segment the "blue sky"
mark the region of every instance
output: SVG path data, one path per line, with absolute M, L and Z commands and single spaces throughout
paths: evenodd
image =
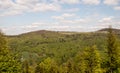
M 32 31 L 39 30 L 43 30 L 62 31 L 75 31 L 82 32 L 95 31 L 104 28 L 109 27 L 107 26 L 111 25 L 115 28 L 120 28 L 120 0 L 0 0 L 0 28 L 5 34 L 14 35 Z

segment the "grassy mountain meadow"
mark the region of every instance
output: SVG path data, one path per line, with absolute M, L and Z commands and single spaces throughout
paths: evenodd
M 112 73 L 114 72 L 106 71 L 110 69 L 104 68 L 105 66 L 106 68 L 106 60 L 107 56 L 106 54 L 108 46 L 108 33 L 109 29 L 107 28 L 97 31 L 93 32 L 86 32 L 82 33 L 78 32 L 61 32 L 49 31 L 45 30 L 35 31 L 18 35 L 11 36 L 7 35 L 6 38 L 8 47 L 12 53 L 12 54 L 17 55 L 16 57 L 20 62 L 22 66 L 22 73 Z M 82 60 L 85 59 L 85 57 L 88 61 L 92 61 L 93 58 L 94 63 L 96 63 L 95 66 L 95 68 L 100 67 L 99 70 L 93 71 L 89 71 L 89 70 L 93 65 L 89 68 L 86 63 L 90 63 Z M 118 29 L 112 29 L 113 33 L 117 34 L 116 35 L 117 43 L 118 47 L 120 47 L 120 30 Z M 89 52 L 93 52 L 93 55 L 95 58 L 91 57 L 89 58 L 88 57 L 92 54 Z M 119 73 L 120 72 L 116 72 L 114 73 Z M 101 60 L 97 60 L 100 58 Z M 91 60 L 89 60 L 87 59 L 91 59 Z M 100 64 L 98 65 L 97 63 L 98 63 Z M 88 70 L 88 71 L 85 70 L 89 69 Z M 92 48 L 94 49 L 89 49 Z M 95 51 L 96 50 L 98 51 Z M 83 65 L 84 64 L 86 65 Z M 99 62 L 100 61 L 100 63 Z

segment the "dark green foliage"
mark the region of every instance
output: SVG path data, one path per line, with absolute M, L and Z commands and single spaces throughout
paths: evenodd
M 23 63 L 23 73 L 30 73 L 29 70 L 29 65 L 27 60 L 26 59 Z
M 118 73 L 118 71 L 120 67 L 120 57 L 119 50 L 117 42 L 117 40 L 113 31 L 112 32 L 112 28 L 109 28 L 108 34 L 108 38 L 107 51 L 107 60 L 108 58 L 107 63 L 107 71 L 105 72 L 109 73 L 107 72 L 112 73 Z

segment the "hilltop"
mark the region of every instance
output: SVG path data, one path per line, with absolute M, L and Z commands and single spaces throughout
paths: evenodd
M 63 35 L 61 34 L 65 35 L 69 35 L 78 34 L 82 34 L 95 33 L 107 33 L 109 29 L 110 28 L 104 28 L 96 31 L 88 32 L 80 32 L 76 31 L 78 32 L 74 31 L 56 31 L 46 30 L 42 30 L 32 31 L 24 33 L 17 35 L 6 35 L 9 36 L 13 37 L 18 36 L 27 36 L 34 35 L 32 36 L 37 35 L 44 35 L 42 36 L 47 35 L 52 35 L 50 36 L 55 35 Z M 112 28 L 112 31 L 117 34 L 120 34 L 120 29 Z
M 107 33 L 109 30 L 109 28 L 104 28 L 97 31 L 98 32 Z M 120 34 L 120 29 L 112 28 L 112 31 L 117 34 Z

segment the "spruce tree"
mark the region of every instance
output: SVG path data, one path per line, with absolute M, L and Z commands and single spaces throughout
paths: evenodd
M 75 68 L 74 61 L 73 63 L 72 59 L 69 59 L 66 64 L 65 66 L 67 70 L 67 73 L 76 73 L 77 72 Z M 64 70 L 64 69 L 63 68 L 63 70 Z
M 107 69 L 106 73 L 118 73 L 118 69 L 120 68 L 119 59 L 119 51 L 118 46 L 116 40 L 117 42 L 114 32 L 112 30 L 111 26 L 108 31 L 108 35 L 107 46 L 107 59 L 108 57 L 107 64 Z
M 20 64 L 16 59 L 15 61 L 15 57 L 12 56 L 14 55 L 12 55 L 7 47 L 7 43 L 5 38 L 2 32 L 0 30 L 0 73 L 17 73 L 21 72 L 21 68 Z
M 59 73 L 58 67 L 56 63 L 53 59 L 49 58 L 46 59 L 42 62 L 36 67 L 35 73 Z
M 82 53 L 84 53 L 83 66 L 84 68 L 86 68 L 84 73 L 101 73 L 102 72 L 101 69 L 101 58 L 99 53 L 96 47 L 94 46 L 90 48 L 86 48 L 84 52 Z M 81 64 L 81 66 L 82 66 L 82 65 Z M 84 66 L 85 66 L 86 67 L 84 67 Z
M 23 63 L 23 73 L 30 73 L 29 70 L 29 64 L 27 60 L 26 59 Z
M 74 60 L 76 68 L 76 72 L 79 73 L 85 73 L 86 68 L 84 59 L 85 59 L 84 51 L 83 50 L 79 52 L 78 52 L 75 57 Z

